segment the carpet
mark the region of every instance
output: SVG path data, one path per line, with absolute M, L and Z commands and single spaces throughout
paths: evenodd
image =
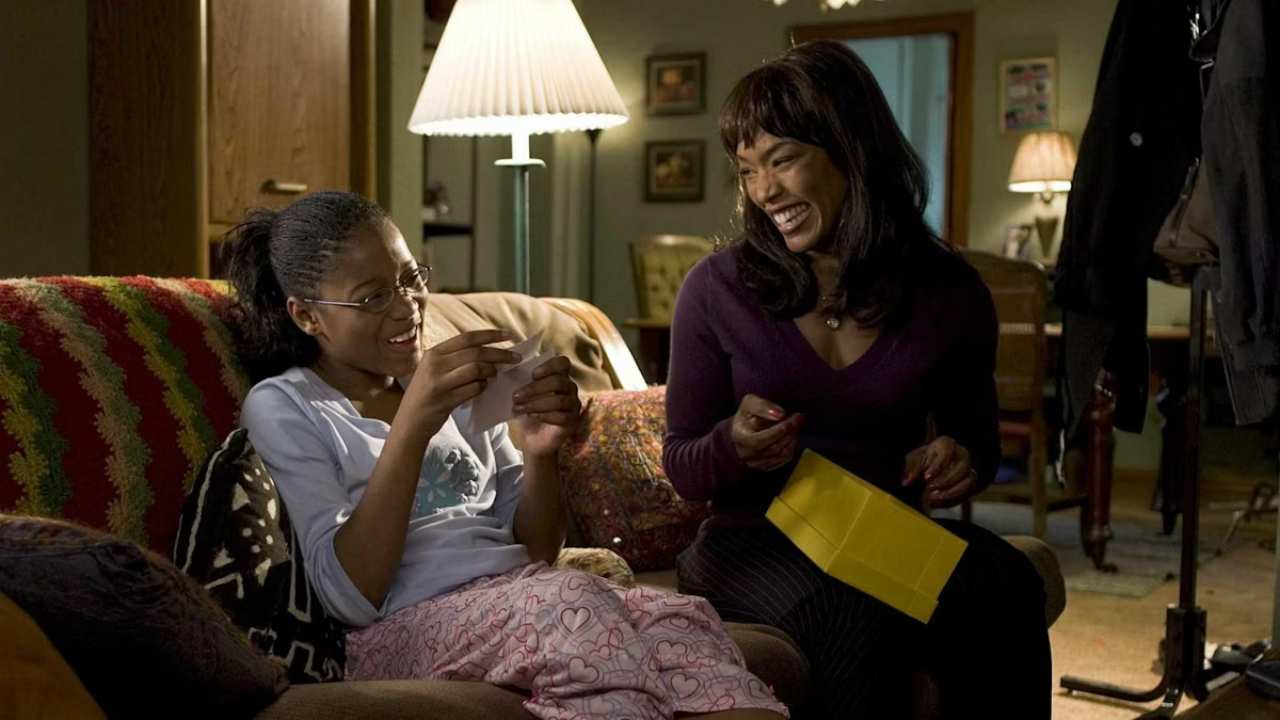
M 1078 510 L 1050 514 L 1045 540 L 1055 552 L 1062 569 L 1068 591 L 1090 592 L 1137 598 L 1145 597 L 1165 582 L 1176 581 L 1180 570 L 1181 546 L 1180 530 L 1169 536 L 1162 535 L 1157 528 L 1137 523 L 1113 520 L 1111 527 L 1114 534 L 1106 549 L 1106 559 L 1118 567 L 1115 573 L 1099 572 L 1083 551 L 1079 535 L 1079 521 Z M 1031 530 L 1031 513 L 1029 508 L 1009 503 L 974 503 L 973 522 L 1001 535 L 1020 534 L 1029 535 Z M 1200 567 L 1213 558 L 1213 545 L 1201 538 Z

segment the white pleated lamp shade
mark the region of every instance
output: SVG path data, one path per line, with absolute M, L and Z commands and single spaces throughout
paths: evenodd
M 1077 158 L 1076 149 L 1069 135 L 1061 131 L 1030 132 L 1021 141 L 1016 151 L 1009 175 L 1008 186 L 1011 192 L 1042 193 L 1065 192 L 1070 191 L 1072 178 Z
M 627 110 L 571 0 L 459 0 L 454 7 L 420 92 L 408 126 L 411 132 L 429 135 L 522 135 L 610 128 L 627 121 Z

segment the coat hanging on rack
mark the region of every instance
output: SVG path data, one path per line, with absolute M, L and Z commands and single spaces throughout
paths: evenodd
M 1213 308 L 1237 422 L 1244 425 L 1263 421 L 1275 414 L 1280 394 L 1280 254 L 1280 9 L 1273 0 L 1231 0 L 1221 17 L 1219 38 L 1217 26 L 1198 43 L 1197 54 L 1208 54 L 1200 45 L 1212 43 L 1217 52 L 1205 102 L 1201 133 L 1203 168 L 1208 174 L 1222 268 L 1222 287 L 1213 294 Z
M 1065 218 L 1054 298 L 1064 310 L 1064 398 L 1069 430 L 1077 426 L 1100 368 L 1106 367 L 1117 380 L 1116 428 L 1141 431 L 1147 405 L 1148 355 L 1146 344 L 1147 280 L 1152 261 L 1151 249 L 1158 229 L 1177 198 L 1187 168 L 1199 152 L 1200 95 L 1197 64 L 1189 58 L 1188 6 L 1163 0 L 1120 0 L 1108 34 L 1091 113 L 1083 135 Z

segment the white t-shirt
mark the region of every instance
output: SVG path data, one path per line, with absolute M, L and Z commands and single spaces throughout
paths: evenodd
M 300 545 L 307 573 L 328 612 L 349 625 L 358 627 L 484 576 L 500 574 L 530 562 L 526 547 L 515 542 L 512 530 L 523 470 L 522 456 L 509 439 L 505 423 L 475 436 L 464 432 L 466 410 L 458 409 L 430 441 L 421 469 L 402 560 L 382 607 L 374 607 L 356 588 L 337 559 L 334 542 L 338 528 L 349 518 L 363 494 L 391 427 L 385 421 L 361 416 L 348 399 L 309 369 L 294 367 L 253 387 L 243 403 L 241 423 L 278 486 Z

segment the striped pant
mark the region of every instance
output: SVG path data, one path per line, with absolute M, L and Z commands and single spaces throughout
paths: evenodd
M 822 572 L 771 524 L 743 527 L 704 527 L 693 545 L 679 557 L 679 591 L 707 597 L 725 620 L 770 624 L 790 634 L 810 660 L 813 682 L 813 709 L 825 718 L 896 718 L 909 716 L 911 670 L 927 669 L 937 682 L 947 717 L 1017 718 L 1021 720 L 1050 717 L 1051 661 L 1044 611 L 1044 591 L 1041 577 L 1023 554 L 989 531 L 971 524 L 942 519 L 941 524 L 970 544 L 939 598 L 939 606 L 926 626 Z

